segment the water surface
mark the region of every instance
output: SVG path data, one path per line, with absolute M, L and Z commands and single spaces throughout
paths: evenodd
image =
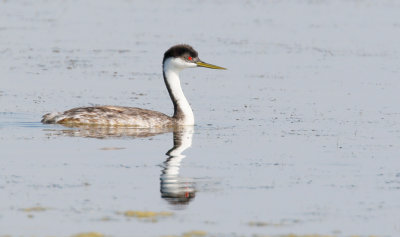
M 273 236 L 314 234 L 336 236 L 362 235 L 395 236 L 400 235 L 400 145 L 399 79 L 400 4 L 396 1 L 162 1 L 2 1 L 0 12 L 0 235 L 23 236 L 71 236 L 79 233 L 98 232 L 108 236 L 180 236 L 184 234 L 216 236 Z M 172 114 L 172 106 L 162 80 L 161 63 L 163 52 L 176 43 L 188 43 L 198 49 L 201 60 L 229 68 L 228 71 L 189 69 L 182 73 L 184 91 L 193 108 L 197 125 L 192 130 L 143 135 L 144 131 L 72 128 L 55 125 L 42 125 L 39 121 L 44 113 L 91 105 L 117 105 L 142 107 Z

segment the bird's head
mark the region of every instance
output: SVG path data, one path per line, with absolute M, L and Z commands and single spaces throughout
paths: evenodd
M 226 68 L 221 67 L 203 62 L 199 59 L 197 51 L 190 46 L 185 44 L 179 44 L 181 45 L 176 45 L 172 47 L 165 52 L 163 60 L 163 66 L 165 71 L 167 68 L 172 68 L 179 71 L 186 68 L 203 67 L 214 69 L 221 69 L 226 70 Z

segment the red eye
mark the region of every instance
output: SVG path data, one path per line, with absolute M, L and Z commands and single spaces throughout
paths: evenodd
M 190 62 L 192 59 L 192 57 L 189 56 L 188 59 Z

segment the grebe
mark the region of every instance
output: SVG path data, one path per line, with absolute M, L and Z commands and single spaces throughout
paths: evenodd
M 155 111 L 132 107 L 112 106 L 80 107 L 71 109 L 61 113 L 58 112 L 45 114 L 40 122 L 45 123 L 55 123 L 67 125 L 95 125 L 118 126 L 129 126 L 145 128 L 158 127 L 169 127 L 179 125 L 194 125 L 194 116 L 191 107 L 182 90 L 180 82 L 179 73 L 186 68 L 203 67 L 215 69 L 227 69 L 219 66 L 206 63 L 200 60 L 197 52 L 190 45 L 181 44 L 172 47 L 165 52 L 163 60 L 163 77 L 169 94 L 174 106 L 174 113 L 172 117 L 166 115 L 162 113 Z

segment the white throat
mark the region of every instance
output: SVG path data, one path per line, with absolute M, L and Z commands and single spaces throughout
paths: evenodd
M 179 125 L 194 125 L 194 116 L 191 107 L 184 94 L 182 90 L 180 81 L 179 74 L 184 68 L 193 67 L 191 64 L 184 61 L 178 58 L 169 58 L 164 61 L 163 69 L 165 82 L 175 107 L 175 111 L 174 116 L 178 121 Z

